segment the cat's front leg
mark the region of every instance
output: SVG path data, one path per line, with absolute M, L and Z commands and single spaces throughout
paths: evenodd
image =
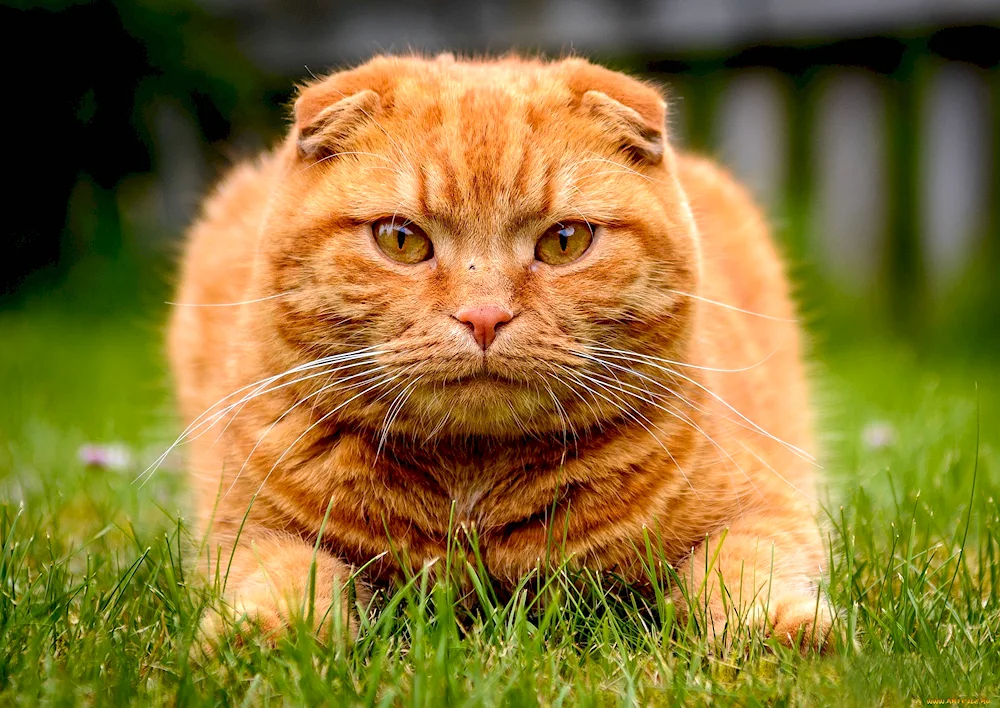
M 829 646 L 836 616 L 819 584 L 824 574 L 824 559 L 822 545 L 815 522 L 806 516 L 783 516 L 776 514 L 758 514 L 742 518 L 700 542 L 678 568 L 684 588 L 676 591 L 675 598 L 681 607 L 692 613 L 707 634 L 730 646 L 740 633 L 761 632 L 787 645 L 823 650 Z
M 244 529 L 235 545 L 219 546 L 213 562 L 218 564 L 220 577 L 224 579 L 224 609 L 220 612 L 209 612 L 203 620 L 202 629 L 210 643 L 234 624 L 241 635 L 256 626 L 268 640 L 274 641 L 299 621 L 309 624 L 321 639 L 329 638 L 332 627 L 340 626 L 352 640 L 357 635 L 357 617 L 353 608 L 356 600 L 367 601 L 367 592 L 362 586 L 349 587 L 351 567 L 322 549 L 316 549 L 300 537 L 264 529 Z

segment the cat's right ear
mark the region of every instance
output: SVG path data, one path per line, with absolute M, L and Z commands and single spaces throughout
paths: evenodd
M 608 130 L 617 136 L 623 149 L 637 159 L 650 164 L 657 164 L 663 160 L 665 138 L 664 134 L 662 112 L 658 115 L 656 120 L 649 120 L 634 109 L 600 91 L 590 90 L 585 93 L 581 104 L 604 122 Z
M 581 105 L 603 124 L 608 132 L 616 138 L 624 151 L 641 163 L 659 164 L 663 159 L 666 148 L 666 104 L 660 92 L 649 85 L 625 75 L 591 63 L 583 59 L 566 59 L 562 65 L 569 89 L 577 95 Z
M 319 96 L 307 89 L 296 101 L 294 111 L 298 150 L 302 157 L 309 160 L 324 159 L 344 149 L 347 140 L 362 124 L 370 120 L 380 107 L 381 101 L 379 94 L 375 90 L 366 89 L 350 95 L 341 97 L 331 104 L 329 91 Z

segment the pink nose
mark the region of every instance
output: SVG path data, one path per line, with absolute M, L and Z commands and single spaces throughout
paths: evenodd
M 495 339 L 497 330 L 504 324 L 512 320 L 513 314 L 502 308 L 494 305 L 487 305 L 483 306 L 467 307 L 459 310 L 454 316 L 457 320 L 469 326 L 477 343 L 484 351 L 488 349 Z

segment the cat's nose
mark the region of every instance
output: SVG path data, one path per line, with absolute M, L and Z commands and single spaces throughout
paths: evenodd
M 497 330 L 504 324 L 511 321 L 513 317 L 512 313 L 496 305 L 486 305 L 484 306 L 465 307 L 456 312 L 454 316 L 458 321 L 467 325 L 480 347 L 486 351 L 495 339 Z

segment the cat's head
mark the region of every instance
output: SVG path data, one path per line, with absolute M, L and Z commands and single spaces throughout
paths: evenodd
M 626 392 L 611 395 L 600 385 L 618 377 L 614 368 L 588 358 L 589 346 L 681 356 L 690 317 L 679 291 L 693 292 L 698 269 L 698 238 L 687 202 L 674 173 L 674 158 L 665 135 L 665 102 L 658 92 L 643 83 L 579 59 L 549 62 L 519 60 L 461 61 L 443 58 L 383 57 L 304 87 L 295 103 L 294 122 L 261 234 L 261 296 L 276 295 L 270 327 L 298 364 L 320 357 L 347 354 L 320 383 L 337 383 L 318 397 L 342 416 L 401 433 L 510 436 L 584 429 L 601 419 L 623 415 Z

